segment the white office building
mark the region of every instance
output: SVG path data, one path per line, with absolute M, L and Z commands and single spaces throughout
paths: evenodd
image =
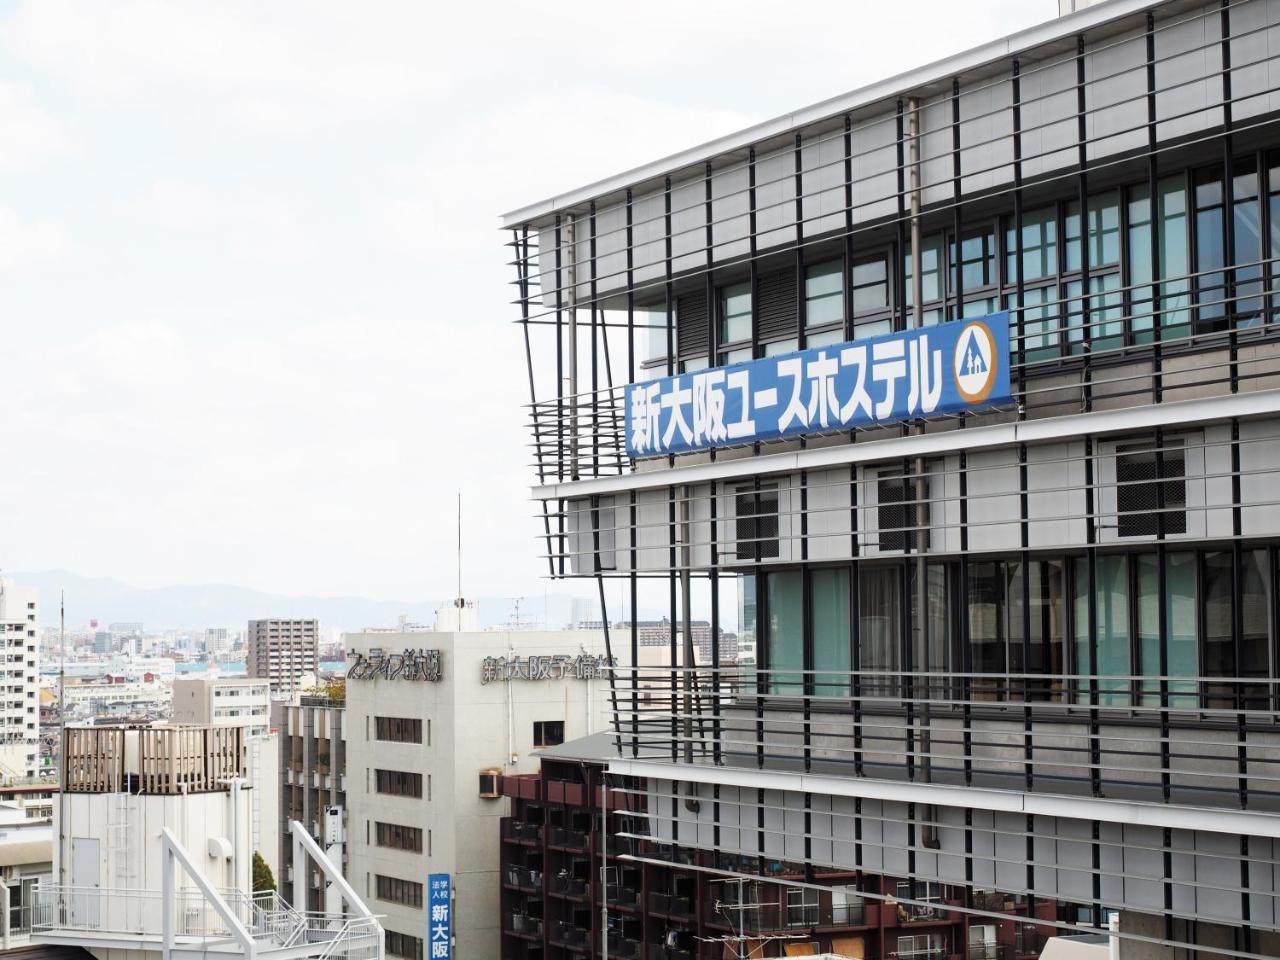
M 349 880 L 376 913 L 385 917 L 387 955 L 416 960 L 431 956 L 427 917 L 428 883 L 443 874 L 448 877 L 454 897 L 453 930 L 455 960 L 488 960 L 499 956 L 500 818 L 508 812 L 508 801 L 500 797 L 500 776 L 537 770 L 537 749 L 604 729 L 608 695 L 602 634 L 593 631 L 448 633 L 373 631 L 345 636 L 351 662 L 347 680 L 347 824 Z
M 38 592 L 35 588 L 21 587 L 7 579 L 0 579 L 0 653 L 4 654 L 0 668 L 0 779 L 36 776 L 39 763 L 38 651 L 36 634 L 38 621 Z

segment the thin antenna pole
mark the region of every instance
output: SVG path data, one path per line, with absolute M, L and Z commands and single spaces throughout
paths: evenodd
M 457 495 L 457 595 L 459 608 L 461 608 L 463 595 L 462 590 L 462 521 L 461 492 L 459 491 Z

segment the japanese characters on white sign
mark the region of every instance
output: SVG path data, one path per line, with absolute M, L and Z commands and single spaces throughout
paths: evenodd
M 633 385 L 625 391 L 626 446 L 629 457 L 640 458 L 771 439 L 835 431 L 957 412 L 1010 400 L 1008 313 L 997 313 L 978 320 L 962 320 L 862 341 L 822 347 Z

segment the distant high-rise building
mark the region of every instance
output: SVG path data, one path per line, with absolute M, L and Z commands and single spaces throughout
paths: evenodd
M 38 657 L 36 636 L 38 617 L 38 591 L 34 588 L 19 586 L 7 579 L 0 579 L 0 645 L 3 655 L 0 673 L 5 695 L 0 701 L 0 778 L 35 776 L 39 762 Z
M 247 659 L 248 677 L 269 679 L 273 693 L 294 691 L 312 682 L 318 666 L 318 647 L 319 621 L 315 619 L 265 619 L 249 621 L 247 631 L 248 644 Z

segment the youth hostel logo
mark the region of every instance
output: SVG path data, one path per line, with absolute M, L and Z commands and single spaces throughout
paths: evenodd
M 975 321 L 967 324 L 961 332 L 956 344 L 953 362 L 954 381 L 959 394 L 967 403 L 982 403 L 990 394 L 997 380 L 998 357 L 995 339 L 989 327 L 983 322 Z

